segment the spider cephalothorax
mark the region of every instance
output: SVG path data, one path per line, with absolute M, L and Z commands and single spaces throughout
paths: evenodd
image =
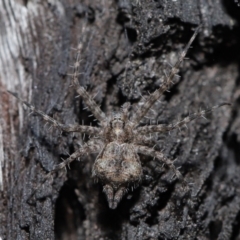
M 76 69 L 73 75 L 73 85 L 76 89 L 77 93 L 82 97 L 88 109 L 92 112 L 94 116 L 99 122 L 99 127 L 80 125 L 66 125 L 58 122 L 33 106 L 17 97 L 17 94 L 10 92 L 34 112 L 42 116 L 44 120 L 48 121 L 65 132 L 79 132 L 90 136 L 94 135 L 96 138 L 92 138 L 81 147 L 73 153 L 63 162 L 55 167 L 51 172 L 47 174 L 45 180 L 49 178 L 55 172 L 64 168 L 74 160 L 90 153 L 99 153 L 94 163 L 92 171 L 92 176 L 101 181 L 104 186 L 103 189 L 106 194 L 109 206 L 112 209 L 116 208 L 121 199 L 127 191 L 129 187 L 138 185 L 142 178 L 143 173 L 139 154 L 150 156 L 168 166 L 174 173 L 176 177 L 184 182 L 183 177 L 177 168 L 176 169 L 171 160 L 166 158 L 164 154 L 149 147 L 153 142 L 145 138 L 146 134 L 167 132 L 180 127 L 199 117 L 203 116 L 214 109 L 224 105 L 229 105 L 228 103 L 224 103 L 191 115 L 173 124 L 162 125 L 164 124 L 143 126 L 139 126 L 140 121 L 147 113 L 156 101 L 161 97 L 164 92 L 168 90 L 173 83 L 173 79 L 178 71 L 180 64 L 183 60 L 191 44 L 199 31 L 198 27 L 169 74 L 165 79 L 158 89 L 143 99 L 142 103 L 134 113 L 129 114 L 130 103 L 123 104 L 122 110 L 108 118 L 84 88 L 79 85 L 78 81 L 79 53 L 75 65 Z
M 115 141 L 119 143 L 123 143 L 132 142 L 133 136 L 133 131 L 131 125 L 129 124 L 126 109 L 129 109 L 129 103 L 125 103 L 122 109 L 122 112 L 116 113 L 113 114 L 113 115 L 107 123 L 103 125 L 103 135 L 104 133 L 103 139 L 106 143 Z

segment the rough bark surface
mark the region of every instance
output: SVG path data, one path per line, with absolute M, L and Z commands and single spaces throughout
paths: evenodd
M 240 239 L 240 160 L 239 156 L 240 132 L 240 91 L 239 87 L 240 37 L 239 25 L 240 15 L 240 8 L 235 0 L 180 0 L 176 1 L 160 0 L 120 0 L 116 1 L 98 0 L 25 1 L 3 0 L 0 4 L 1 25 L 0 44 L 0 175 L 1 190 L 0 207 L 0 239 L 185 239 L 228 239 L 235 240 Z M 75 98 L 75 91 L 70 87 L 71 77 L 67 75 L 73 71 L 69 66 L 74 64 L 76 53 L 72 48 L 82 45 L 79 81 L 89 92 L 108 114 L 117 109 L 126 101 L 130 101 L 135 109 L 142 96 L 157 89 L 163 79 L 164 72 L 171 70 L 167 63 L 174 64 L 193 32 L 201 22 L 204 26 L 188 53 L 188 59 L 182 65 L 180 72 L 181 77 L 149 114 L 152 123 L 169 123 L 197 110 L 228 101 L 232 102 L 232 107 L 222 107 L 203 119 L 196 120 L 180 131 L 173 131 L 169 134 L 159 136 L 157 147 L 172 159 L 177 159 L 174 164 L 180 167 L 185 180 L 191 183 L 191 193 L 184 193 L 181 183 L 172 178 L 172 172 L 150 158 L 143 162 L 145 176 L 142 185 L 124 198 L 116 210 L 109 210 L 101 184 L 95 184 L 91 178 L 91 169 L 95 156 L 88 156 L 80 162 L 73 162 L 65 175 L 60 173 L 55 175 L 53 181 L 48 181 L 37 192 L 33 199 L 29 200 L 29 196 L 50 170 L 83 142 L 81 134 L 61 134 L 58 129 L 49 128 L 40 117 L 34 115 L 28 116 L 29 111 L 24 110 L 23 105 L 5 91 L 9 90 L 16 92 L 24 99 L 56 119 L 64 123 L 80 123 L 89 124 L 93 121 L 88 112 L 83 110 L 85 104 L 79 98 Z

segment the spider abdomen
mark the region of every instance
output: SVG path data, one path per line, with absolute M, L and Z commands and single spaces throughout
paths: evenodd
M 111 142 L 105 146 L 103 151 L 96 160 L 93 167 L 93 177 L 100 179 L 104 183 L 109 184 L 113 186 L 125 186 L 130 184 L 128 183 L 140 182 L 142 175 L 142 167 L 138 156 L 131 145 L 126 143 L 122 144 L 118 144 L 117 142 Z

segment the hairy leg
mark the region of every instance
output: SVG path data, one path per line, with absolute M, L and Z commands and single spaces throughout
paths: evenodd
M 148 146 L 152 146 L 156 144 L 156 136 L 155 136 L 151 137 L 153 136 L 147 137 L 148 136 L 141 134 L 143 133 L 138 133 L 138 131 L 135 131 L 134 137 L 133 144 L 140 145 Z
M 147 97 L 143 105 L 138 108 L 136 112 L 130 120 L 132 122 L 132 126 L 135 127 L 138 125 L 141 120 L 146 114 L 152 106 L 161 96 L 165 91 L 169 89 L 169 88 L 172 84 L 172 82 L 179 69 L 181 63 L 186 55 L 186 54 L 192 43 L 199 31 L 201 26 L 198 26 L 193 35 L 186 46 L 183 51 L 179 57 L 178 61 L 175 64 L 170 73 L 166 78 L 164 82 L 160 87 L 159 89 L 158 89 Z
M 63 124 L 48 116 L 48 115 L 41 111 L 37 109 L 32 105 L 18 97 L 19 96 L 15 93 L 8 91 L 11 94 L 15 97 L 21 102 L 29 108 L 32 112 L 36 113 L 42 117 L 43 117 L 44 120 L 50 123 L 54 126 L 59 128 L 63 131 L 68 132 L 78 132 L 85 133 L 89 135 L 95 135 L 99 134 L 100 130 L 99 128 L 90 126 L 77 125 L 67 125 Z
M 91 144 L 85 143 L 82 147 L 72 154 L 65 160 L 61 163 L 59 164 L 50 172 L 51 174 L 56 172 L 64 168 L 76 159 L 88 154 L 95 153 L 99 152 L 101 149 L 100 145 L 96 144 L 96 142 L 95 141 L 91 141 Z
M 82 45 L 80 44 L 77 50 L 77 54 L 76 61 L 74 65 L 74 72 L 72 75 L 72 83 L 78 94 L 80 95 L 87 106 L 87 108 L 91 111 L 94 116 L 103 126 L 106 121 L 106 116 L 105 114 L 100 108 L 97 104 L 91 97 L 84 88 L 85 87 L 80 86 L 79 82 L 78 81 L 79 72 L 80 60 L 80 52 L 82 48 Z
M 52 177 L 54 173 L 59 171 L 62 169 L 63 169 L 76 159 L 88 154 L 97 153 L 101 151 L 101 145 L 95 141 L 94 140 L 90 140 L 89 142 L 85 144 L 79 149 L 72 154 L 65 160 L 61 163 L 55 166 L 53 170 L 52 170 L 46 175 L 41 183 L 35 188 L 33 192 L 28 199 L 29 200 L 33 197 L 38 189 L 48 180 Z
M 158 159 L 159 160 L 168 166 L 174 173 L 177 178 L 178 179 L 182 181 L 185 187 L 189 187 L 188 186 L 187 182 L 183 179 L 183 177 L 179 170 L 174 166 L 172 161 L 171 160 L 166 158 L 163 153 L 156 151 L 152 148 L 147 147 L 145 146 L 135 145 L 136 151 L 144 155 L 151 156 Z
M 85 87 L 80 86 L 79 84 L 74 82 L 74 85 L 78 94 L 80 95 L 90 111 L 91 111 L 94 116 L 103 126 L 106 121 L 106 116 L 105 114 L 100 108 L 97 104 L 90 96 L 84 88 Z
M 203 110 L 197 113 L 194 113 L 178 122 L 177 122 L 173 124 L 166 125 L 162 124 L 158 125 L 153 125 L 147 126 L 139 127 L 134 131 L 138 134 L 146 134 L 150 133 L 159 132 L 161 133 L 170 131 L 174 129 L 179 128 L 196 119 L 202 117 L 216 109 L 225 105 L 232 105 L 229 103 L 223 103 L 219 105 L 217 105 L 209 109 Z

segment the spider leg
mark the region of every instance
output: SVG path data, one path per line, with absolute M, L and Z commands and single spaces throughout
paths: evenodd
M 135 135 L 134 133 L 134 138 L 133 143 L 137 145 L 154 146 L 152 145 L 156 144 L 156 142 L 154 138 L 152 137 L 146 137 L 148 136 L 141 134 L 143 133 L 138 133 L 138 130 L 134 131 Z
M 184 49 L 180 55 L 178 60 L 175 64 L 171 70 L 170 74 L 168 75 L 163 83 L 160 87 L 159 89 L 158 89 L 147 97 L 144 103 L 138 108 L 136 112 L 130 120 L 132 122 L 132 126 L 135 127 L 138 125 L 141 120 L 152 106 L 161 96 L 165 91 L 169 89 L 169 88 L 172 84 L 172 82 L 179 69 L 180 65 L 185 57 L 187 52 L 199 31 L 201 27 L 201 26 L 202 25 L 198 26 L 193 35 Z
M 41 116 L 42 116 L 44 120 L 50 123 L 54 126 L 59 128 L 63 131 L 68 132 L 78 132 L 85 133 L 89 135 L 94 135 L 99 134 L 100 131 L 99 128 L 90 126 L 77 125 L 66 125 L 59 122 L 49 116 L 43 112 L 37 109 L 32 105 L 18 97 L 19 96 L 15 93 L 10 91 L 7 91 L 15 97 L 21 102 L 29 108 L 32 112 L 36 113 Z
M 99 151 L 100 151 L 100 146 L 93 144 L 89 145 L 87 142 L 86 144 L 68 157 L 68 158 L 61 163 L 56 166 L 55 167 L 52 171 L 51 171 L 48 173 L 52 174 L 64 168 L 76 159 L 87 154 L 96 153 Z
M 105 114 L 100 108 L 97 104 L 90 96 L 86 90 L 75 81 L 74 80 L 74 85 L 78 94 L 80 95 L 90 111 L 91 111 L 94 116 L 99 122 L 103 124 L 106 120 L 106 116 Z
M 158 125 L 154 125 L 139 127 L 136 130 L 137 134 L 144 134 L 156 132 L 161 132 L 159 133 L 167 132 L 185 125 L 194 120 L 198 118 L 203 117 L 208 113 L 209 113 L 220 107 L 227 105 L 232 105 L 229 103 L 223 103 L 218 105 L 217 105 L 205 110 L 199 111 L 201 112 L 194 113 L 185 118 L 180 121 L 173 124 L 166 125 L 162 124 Z
M 72 79 L 72 83 L 76 90 L 79 95 L 80 95 L 87 106 L 87 108 L 91 111 L 94 116 L 100 123 L 104 124 L 105 121 L 106 123 L 106 116 L 105 114 L 100 108 L 97 104 L 91 97 L 84 88 L 85 87 L 80 86 L 80 85 L 78 81 L 79 71 L 80 61 L 79 57 L 80 58 L 81 45 L 79 46 L 77 50 L 77 54 L 76 61 L 74 67 L 74 73 L 72 74 L 73 78 Z
M 39 188 L 48 180 L 51 178 L 54 173 L 64 168 L 76 159 L 87 154 L 96 153 L 100 151 L 101 150 L 101 146 L 100 145 L 96 145 L 94 141 L 90 141 L 91 144 L 86 143 L 83 147 L 79 149 L 72 154 L 65 160 L 61 163 L 55 166 L 53 170 L 52 170 L 46 175 L 41 183 L 35 188 L 33 192 L 28 199 L 31 199 Z
M 158 151 L 156 151 L 152 148 L 149 148 L 145 146 L 135 145 L 136 151 L 141 154 L 151 156 L 158 159 L 159 160 L 165 164 L 173 171 L 175 176 L 183 183 L 184 187 L 187 187 L 188 189 L 188 184 L 184 179 L 182 175 L 179 170 L 175 167 L 172 161 L 164 156 L 164 154 Z

